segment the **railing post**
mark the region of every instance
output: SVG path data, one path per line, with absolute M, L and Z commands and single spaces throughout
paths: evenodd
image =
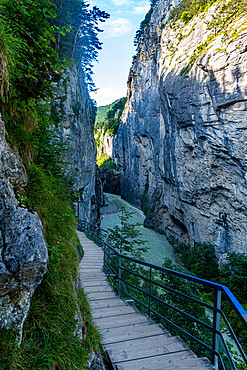
M 149 308 L 148 313 L 150 318 L 151 312 L 151 289 L 152 273 L 152 267 L 150 267 L 149 278 Z
M 103 270 L 105 274 L 106 272 L 106 245 L 104 242 L 103 247 L 104 256 L 103 259 Z
M 98 227 L 96 226 L 95 229 L 95 233 L 96 243 L 98 246 Z
M 119 255 L 118 274 L 118 295 L 120 299 L 121 297 L 121 284 L 122 286 L 121 277 L 121 266 L 122 262 L 121 255 Z
M 215 352 L 219 352 L 219 347 L 220 337 L 217 333 L 216 331 L 220 331 L 220 313 L 216 310 L 221 309 L 221 296 L 222 294 L 220 290 L 215 290 L 214 293 L 214 307 L 213 326 L 213 335 L 212 348 Z M 218 369 L 219 361 L 219 356 L 217 356 L 214 352 L 213 357 L 213 362 L 215 369 Z

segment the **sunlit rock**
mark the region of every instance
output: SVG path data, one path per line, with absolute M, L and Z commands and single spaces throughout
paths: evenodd
M 204 242 L 215 245 L 218 255 L 222 258 L 230 251 L 247 252 L 247 125 L 247 95 L 246 84 L 247 62 L 247 50 L 246 17 L 238 18 L 228 29 L 208 41 L 212 31 L 208 29 L 208 23 L 222 4 L 218 2 L 206 12 L 194 18 L 186 25 L 181 22 L 172 27 L 167 23 L 171 9 L 178 4 L 173 1 L 160 0 L 151 18 L 150 25 L 145 28 L 145 35 L 141 39 L 138 52 L 129 75 L 128 88 L 128 98 L 115 142 L 114 160 L 123 171 L 121 182 L 122 196 L 133 204 L 143 207 L 147 217 L 146 225 L 191 245 L 195 242 Z M 193 66 L 189 66 L 190 60 L 195 59 Z

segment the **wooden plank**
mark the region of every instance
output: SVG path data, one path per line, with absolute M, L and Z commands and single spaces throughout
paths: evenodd
M 141 338 L 144 336 L 157 334 L 161 334 L 163 333 L 161 329 L 149 322 L 150 323 L 140 324 L 135 324 L 125 327 L 116 328 L 101 330 L 104 339 L 103 342 L 106 343 L 112 343 L 122 341 L 132 340 L 136 339 Z
M 88 293 L 88 298 L 89 296 L 90 301 L 96 301 L 100 300 L 115 299 L 116 297 L 116 296 L 114 292 L 108 292 L 104 293 L 101 292 L 97 293 L 99 292 L 95 292 L 91 293 Z
M 108 345 L 107 349 L 109 354 L 115 363 L 128 360 L 128 361 L 132 361 L 137 359 L 148 358 L 155 356 L 161 356 L 161 355 L 174 353 L 176 355 L 179 353 L 186 351 L 190 351 L 190 349 L 178 342 L 176 338 L 166 338 L 160 337 L 153 340 L 149 338 L 144 340 L 137 341 L 125 343 L 125 345 L 119 343 L 115 345 Z
M 112 329 L 116 327 L 123 327 L 128 326 L 134 324 L 142 323 L 146 323 L 148 321 L 147 320 L 144 316 L 133 313 L 134 314 L 126 315 L 128 316 L 124 315 L 117 316 L 115 320 L 111 317 L 101 318 L 95 319 L 94 322 L 102 329 L 112 328 Z
M 79 271 L 82 282 L 82 286 L 88 297 L 92 310 L 95 324 L 99 327 L 103 337 L 102 343 L 104 347 L 108 352 L 115 369 L 124 370 L 154 370 L 175 369 L 188 370 L 192 368 L 196 370 L 213 369 L 212 365 L 207 361 L 197 358 L 194 354 L 184 343 L 180 338 L 172 337 L 163 327 L 152 322 L 152 320 L 140 313 L 135 308 L 128 305 L 116 295 L 108 281 L 102 269 L 103 263 L 103 251 L 91 241 L 88 240 L 84 234 L 77 232 L 84 250 L 84 256 L 81 262 Z
M 192 369 L 199 370 L 210 369 L 214 369 L 207 359 L 199 359 L 190 351 L 186 352 L 180 352 L 176 354 L 170 353 L 172 354 L 167 354 L 159 356 L 148 357 L 137 360 L 115 363 L 113 364 L 117 365 L 117 369 L 120 370 L 165 370 L 163 369 L 170 370 L 187 370 Z
M 98 309 L 107 308 L 117 307 L 121 307 L 126 304 L 122 302 L 117 298 L 107 301 L 105 300 L 98 301 L 94 301 L 90 302 L 90 304 L 93 310 L 94 311 Z
M 111 286 L 107 285 L 96 285 L 98 286 L 88 287 L 85 289 L 87 293 L 98 293 L 109 292 L 113 292 L 115 294 Z
M 105 279 L 99 282 L 85 281 L 82 282 L 83 287 L 87 289 L 88 288 L 92 287 L 109 286 L 109 284 L 106 278 L 103 278 Z
M 177 347 L 176 351 L 182 351 L 190 349 L 184 344 L 182 340 L 179 341 L 176 337 L 172 337 L 170 334 L 165 335 L 161 333 L 160 334 L 159 336 L 155 336 L 151 335 L 143 338 L 139 338 L 138 340 L 134 339 L 131 339 L 126 342 L 119 342 L 117 345 L 119 352 L 125 350 L 127 348 L 129 353 L 138 351 L 139 352 L 145 348 L 152 349 L 153 346 L 158 347 L 163 349 L 161 353 L 164 353 L 174 352 Z M 108 349 L 115 349 L 117 344 L 113 343 L 112 344 L 108 344 Z M 169 346 L 173 346 L 173 350 L 164 350 L 169 347 Z
M 122 306 L 124 307 L 103 308 L 96 311 L 98 312 L 93 312 L 93 316 L 96 320 L 96 318 L 109 317 L 113 317 L 125 314 L 129 314 L 136 313 L 136 310 L 129 306 Z

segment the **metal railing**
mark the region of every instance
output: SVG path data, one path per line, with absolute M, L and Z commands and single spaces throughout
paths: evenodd
M 104 271 L 120 297 L 125 297 L 127 301 L 133 301 L 147 312 L 150 317 L 159 319 L 159 322 L 166 323 L 169 328 L 172 328 L 179 332 L 182 337 L 190 341 L 190 343 L 204 348 L 204 353 L 210 354 L 211 360 L 216 369 L 247 369 L 247 357 L 222 308 L 222 298 L 231 305 L 231 309 L 235 313 L 238 320 L 238 325 L 242 324 L 243 330 L 247 332 L 247 313 L 232 293 L 226 286 L 222 285 L 163 267 L 158 266 L 121 254 L 110 245 L 108 231 L 102 229 L 94 225 L 81 221 L 79 227 L 80 230 L 85 232 L 90 237 L 104 250 Z M 207 320 L 202 320 L 200 316 L 200 309 L 197 317 L 191 312 L 187 312 L 178 305 L 174 304 L 173 300 L 187 302 L 187 309 L 191 305 L 195 305 L 211 314 L 211 319 Z M 202 300 L 201 295 L 189 294 L 189 291 L 198 291 L 198 287 L 208 291 L 213 291 L 214 303 L 211 304 Z M 221 331 L 222 325 L 225 325 L 237 349 L 238 353 L 234 356 L 229 348 Z M 178 320 L 179 317 L 190 322 L 190 326 L 193 330 L 190 333 L 181 323 L 181 319 L 175 322 L 170 319 L 175 316 Z M 204 331 L 211 334 L 206 336 L 206 340 L 197 337 L 193 334 L 205 332 Z M 180 291 L 179 286 L 188 286 L 188 292 Z M 175 279 L 175 283 L 169 284 L 171 279 Z M 189 284 L 193 284 L 189 288 Z

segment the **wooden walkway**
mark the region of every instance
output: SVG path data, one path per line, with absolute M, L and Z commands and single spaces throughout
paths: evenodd
M 78 232 L 79 238 L 84 251 L 84 256 L 80 264 L 80 277 L 84 291 L 87 293 L 91 305 L 94 321 L 99 328 L 103 336 L 103 347 L 107 352 L 115 369 L 122 370 L 129 370 L 184 369 L 182 370 L 195 369 L 197 370 L 214 368 L 207 359 L 199 359 L 184 343 L 179 337 L 173 337 L 161 326 L 154 323 L 148 317 L 143 315 L 135 308 L 129 305 L 124 301 L 117 297 L 110 285 L 103 271 L 103 250 L 86 237 L 84 233 Z

